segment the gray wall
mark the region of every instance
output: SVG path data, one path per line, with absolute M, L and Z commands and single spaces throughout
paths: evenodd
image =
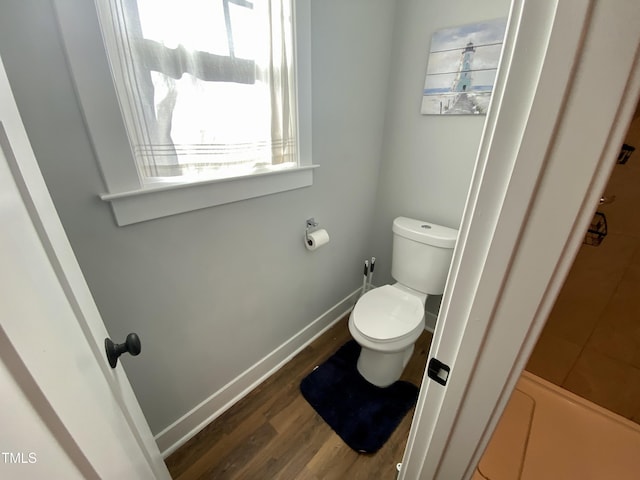
M 472 0 L 458 0 L 453 2 L 414 0 L 401 0 L 397 3 L 389 94 L 389 106 L 386 119 L 381 168 L 376 200 L 376 214 L 373 228 L 371 249 L 378 258 L 377 282 L 392 282 L 390 274 L 391 248 L 391 226 L 394 218 L 401 215 L 428 221 L 458 229 L 462 215 L 486 116 L 426 116 L 419 113 L 431 38 L 434 32 L 441 29 L 494 18 L 508 17 L 510 0 L 495 0 L 479 2 Z
M 120 341 L 133 330 L 143 339 L 143 354 L 134 360 L 124 359 L 126 369 L 153 433 L 159 432 L 290 338 L 359 286 L 361 279 L 361 260 L 369 254 L 367 236 L 372 220 L 380 158 L 395 2 L 384 0 L 325 0 L 312 2 L 313 162 L 319 164 L 312 187 L 118 228 L 107 205 L 96 197 L 104 188 L 76 100 L 50 3 L 42 0 L 1 2 L 0 7 L 0 51 L 24 122 L 50 192 L 111 337 Z M 306 252 L 301 239 L 306 219 L 313 216 L 331 233 L 331 243 L 317 252 Z
M 507 15 L 508 0 L 439 2 L 419 0 L 312 0 L 313 162 L 319 164 L 312 187 L 118 228 L 107 205 L 96 198 L 104 189 L 69 76 L 51 6 L 43 0 L 0 2 L 0 51 L 19 107 L 44 176 L 80 264 L 112 338 L 120 340 L 133 330 L 143 338 L 144 356 L 123 362 L 154 434 L 169 425 L 291 337 L 359 286 L 362 259 L 375 254 L 379 259 L 375 283 L 390 281 L 391 220 L 398 215 L 414 216 L 453 227 L 459 224 L 485 117 L 426 117 L 418 113 L 431 35 L 440 28 Z M 300 239 L 306 218 L 313 216 L 331 233 L 331 244 L 311 254 L 305 250 Z

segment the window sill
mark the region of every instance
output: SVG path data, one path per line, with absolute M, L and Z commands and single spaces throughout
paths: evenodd
M 313 171 L 318 165 L 312 165 L 284 170 L 226 179 L 213 180 L 194 183 L 176 184 L 148 187 L 125 192 L 104 194 L 100 196 L 101 200 L 110 202 L 118 225 L 123 226 L 200 209 L 310 186 L 313 182 Z

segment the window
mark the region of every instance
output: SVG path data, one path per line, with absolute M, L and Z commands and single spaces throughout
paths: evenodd
M 205 207 L 311 185 L 309 73 L 308 55 L 308 0 L 97 0 L 93 11 L 80 0 L 55 0 L 62 33 L 81 103 L 109 192 L 100 197 L 112 203 L 118 224 L 122 225 Z M 94 43 L 100 43 L 101 50 L 92 53 L 87 37 L 92 13 L 96 29 Z M 106 66 L 109 71 L 108 79 L 100 78 Z
M 114 28 L 116 43 L 107 47 L 116 87 L 137 166 L 143 183 L 168 177 L 219 178 L 232 177 L 266 170 L 275 165 L 286 168 L 298 165 L 295 151 L 296 121 L 292 19 L 289 1 L 239 0 L 108 0 L 111 18 L 104 20 L 102 28 Z

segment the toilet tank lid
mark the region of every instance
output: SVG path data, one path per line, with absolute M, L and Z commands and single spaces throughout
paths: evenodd
M 393 233 L 420 243 L 431 245 L 444 248 L 453 248 L 457 238 L 458 230 L 439 225 L 429 222 L 403 217 L 397 217 L 393 223 Z

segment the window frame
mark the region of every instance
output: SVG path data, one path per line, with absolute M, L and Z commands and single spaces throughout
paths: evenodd
M 102 200 L 110 203 L 118 226 L 122 226 L 195 210 L 310 186 L 313 182 L 313 170 L 318 166 L 312 164 L 311 125 L 310 0 L 293 0 L 294 26 L 294 48 L 296 60 L 295 82 L 298 107 L 298 146 L 299 158 L 297 167 L 229 178 L 200 181 L 150 184 L 145 185 L 141 182 L 133 156 L 109 65 L 98 18 L 98 9 L 102 0 L 91 2 L 84 0 L 53 0 L 72 78 L 95 154 L 107 191 L 98 195 Z M 104 42 L 111 42 L 106 34 Z

